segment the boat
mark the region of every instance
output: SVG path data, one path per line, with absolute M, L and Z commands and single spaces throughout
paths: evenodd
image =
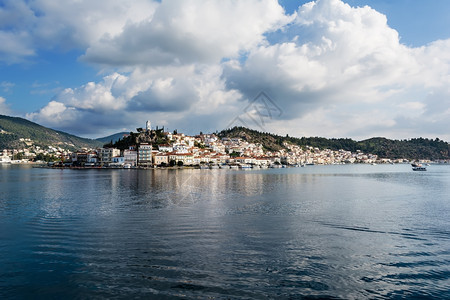
M 0 156 L 0 163 L 3 164 L 10 164 L 11 162 L 11 160 L 9 156 Z
M 426 167 L 423 166 L 419 163 L 412 163 L 411 166 L 412 166 L 412 170 L 415 171 L 425 171 L 427 170 Z

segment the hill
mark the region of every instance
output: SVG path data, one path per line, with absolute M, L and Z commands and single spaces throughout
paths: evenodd
M 40 125 L 22 118 L 0 115 L 0 149 L 19 149 L 31 143 L 38 146 L 44 147 L 52 145 L 55 146 L 57 145 L 68 150 L 74 150 L 82 148 L 91 148 L 100 147 L 103 145 L 100 141 L 83 138 L 60 131 L 54 130 Z
M 103 144 L 111 143 L 115 143 L 119 140 L 123 139 L 124 137 L 125 136 L 130 134 L 130 132 L 122 132 L 100 138 L 95 139 Z
M 392 140 L 385 138 L 378 137 L 361 141 L 357 141 L 347 138 L 335 138 L 329 139 L 321 137 L 306 137 L 298 138 L 296 137 L 282 136 L 270 133 L 261 132 L 243 127 L 235 127 L 230 129 L 224 130 L 218 133 L 219 137 L 237 137 L 253 143 L 260 143 L 267 150 L 273 151 L 286 148 L 282 145 L 286 142 L 300 146 L 310 146 L 325 149 L 337 150 L 341 149 L 354 152 L 360 150 L 365 153 L 377 154 L 380 158 L 398 159 L 402 158 L 411 159 L 427 159 L 434 160 L 443 159 L 447 160 L 450 159 L 450 144 L 438 139 L 433 140 L 424 138 L 416 138 L 409 140 Z

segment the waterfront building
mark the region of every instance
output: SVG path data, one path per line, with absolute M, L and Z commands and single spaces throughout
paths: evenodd
M 167 153 L 163 153 L 159 152 L 154 155 L 154 165 L 160 166 L 163 165 L 168 165 L 169 163 L 169 155 Z
M 100 163 L 102 165 L 108 165 L 112 162 L 112 158 L 118 156 L 120 156 L 120 150 L 116 148 L 100 148 L 98 152 Z
M 151 166 L 152 162 L 152 145 L 151 145 L 147 143 L 143 143 L 139 146 L 137 154 L 138 153 L 137 159 L 139 167 L 140 166 L 147 167 Z
M 133 148 L 135 147 L 131 147 L 128 149 L 124 150 L 123 155 L 125 163 L 125 164 L 129 164 L 131 166 L 136 166 L 137 164 L 137 151 Z
M 112 163 L 111 161 L 110 166 L 113 166 L 120 167 L 124 166 L 125 162 L 125 158 L 121 156 L 116 156 L 112 158 Z
M 192 165 L 193 163 L 193 155 L 192 153 L 188 153 L 170 152 L 172 153 L 168 153 L 169 157 L 169 163 L 170 161 L 174 161 L 177 163 L 181 161 L 182 163 L 183 161 L 183 165 Z

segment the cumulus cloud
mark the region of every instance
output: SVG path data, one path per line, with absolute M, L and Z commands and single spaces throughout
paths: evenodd
M 400 83 L 404 86 L 405 78 L 417 70 L 417 64 L 408 48 L 400 44 L 397 32 L 388 27 L 385 16 L 368 7 L 354 8 L 337 0 L 324 0 L 309 3 L 299 8 L 296 21 L 288 28 L 293 33 L 308 32 L 302 36 L 296 34 L 291 41 L 270 45 L 263 45 L 251 52 L 247 60 L 239 64 L 234 62 L 228 64 L 225 75 L 229 86 L 243 91 L 247 97 L 251 97 L 259 90 L 267 89 L 280 100 L 282 106 L 296 108 L 283 116 L 290 118 L 301 115 L 326 103 L 343 102 L 378 101 L 390 92 L 395 92 L 395 87 Z
M 88 48 L 83 59 L 87 61 L 101 64 L 121 66 L 138 65 L 155 65 L 205 63 L 218 63 L 222 58 L 235 57 L 240 53 L 247 51 L 261 42 L 266 32 L 275 30 L 288 22 L 291 18 L 284 14 L 284 10 L 275 0 L 215 1 L 176 0 L 172 1 L 163 1 L 156 10 L 153 17 L 140 22 L 128 23 L 119 35 L 106 37 L 99 40 Z
M 10 115 L 11 113 L 10 107 L 9 106 L 6 102 L 6 99 L 0 96 L 0 114 L 5 115 Z
M 129 22 L 139 22 L 152 16 L 154 10 L 157 4 L 152 1 L 142 0 L 98 0 L 94 1 L 82 0 L 70 0 L 60 4 L 50 0 L 36 0 L 32 1 L 18 0 L 5 0 L 0 9 L 0 60 L 9 63 L 19 63 L 35 55 L 39 49 L 48 49 L 59 48 L 64 50 L 77 49 L 84 49 L 101 38 L 108 36 L 114 36 L 121 33 L 125 25 Z
M 294 135 L 298 132 L 313 136 L 319 132 L 323 135 L 340 136 L 367 137 L 371 134 L 396 135 L 402 119 L 408 119 L 419 124 L 425 110 L 399 110 L 401 104 L 415 102 L 415 107 L 430 108 L 430 99 L 420 96 L 427 90 L 448 85 L 450 59 L 448 53 L 448 41 L 440 41 L 418 48 L 410 48 L 400 43 L 398 33 L 388 26 L 386 17 L 368 6 L 355 8 L 338 0 L 320 0 L 302 5 L 298 10 L 296 20 L 286 28 L 285 35 L 291 40 L 265 45 L 261 45 L 249 53 L 247 60 L 227 62 L 224 73 L 228 87 L 241 91 L 249 100 L 260 90 L 268 90 L 283 110 L 282 118 L 287 122 L 295 125 L 287 127 L 288 132 Z M 434 118 L 444 119 L 445 110 L 440 110 Z M 442 95 L 438 101 L 440 106 L 446 106 Z M 281 123 L 278 128 L 284 128 Z
M 173 126 L 174 122 L 185 123 L 182 119 L 188 119 L 188 123 L 192 123 L 193 118 L 205 124 L 212 114 L 216 120 L 222 119 L 227 115 L 236 113 L 236 102 L 241 96 L 238 92 L 226 89 L 224 81 L 221 77 L 222 71 L 220 66 L 202 66 L 190 65 L 143 71 L 138 69 L 127 76 L 116 73 L 105 76 L 101 82 L 96 83 L 90 82 L 78 88 L 73 89 L 69 88 L 56 95 L 51 102 L 39 111 L 28 114 L 27 118 L 40 123 L 60 129 L 68 129 L 72 123 L 71 132 L 86 135 L 93 134 L 101 129 L 129 127 L 131 131 L 137 126 L 142 126 L 146 119 L 151 119 L 161 126 L 169 124 Z M 215 116 L 219 111 L 223 113 L 221 117 Z M 195 130 L 195 126 L 190 125 L 186 127 Z
M 32 5 L 16 8 L 17 16 L 24 15 L 29 7 L 36 13 L 29 26 L 34 26 L 33 36 L 42 37 L 42 41 L 55 40 L 51 45 L 60 47 L 77 45 L 85 50 L 82 60 L 114 71 L 98 82 L 90 82 L 75 88 L 68 88 L 57 94 L 48 105 L 37 112 L 27 115 L 31 119 L 82 134 L 92 134 L 107 126 L 117 128 L 141 126 L 147 118 L 159 124 L 193 131 L 224 128 L 234 119 L 242 114 L 245 107 L 263 90 L 267 93 L 281 110 L 280 115 L 268 120 L 266 130 L 295 136 L 314 135 L 365 138 L 376 135 L 394 138 L 405 136 L 428 135 L 450 126 L 450 90 L 450 40 L 437 41 L 417 48 L 412 48 L 400 43 L 397 31 L 389 27 L 386 16 L 369 7 L 352 7 L 340 0 L 318 0 L 304 4 L 290 17 L 275 0 L 219 1 L 183 1 L 139 2 L 109 1 L 105 12 L 101 11 L 101 0 L 88 10 L 85 1 L 68 2 L 69 9 L 52 6 L 50 0 L 36 0 Z M 17 43 L 32 52 L 37 41 L 30 42 L 25 34 L 21 40 L 17 34 Z M 75 12 L 72 20 L 64 22 L 70 8 Z M 51 20 L 61 25 L 51 27 Z

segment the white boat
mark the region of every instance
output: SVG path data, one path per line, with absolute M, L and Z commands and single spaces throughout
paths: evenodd
M 0 156 L 0 163 L 3 164 L 10 164 L 11 162 L 11 158 L 8 156 Z
M 241 163 L 240 168 L 245 169 L 250 169 L 253 167 L 250 165 L 246 164 L 242 164 Z
M 412 170 L 415 171 L 425 171 L 427 170 L 426 167 L 423 166 L 419 163 L 412 163 L 411 166 L 412 166 Z

